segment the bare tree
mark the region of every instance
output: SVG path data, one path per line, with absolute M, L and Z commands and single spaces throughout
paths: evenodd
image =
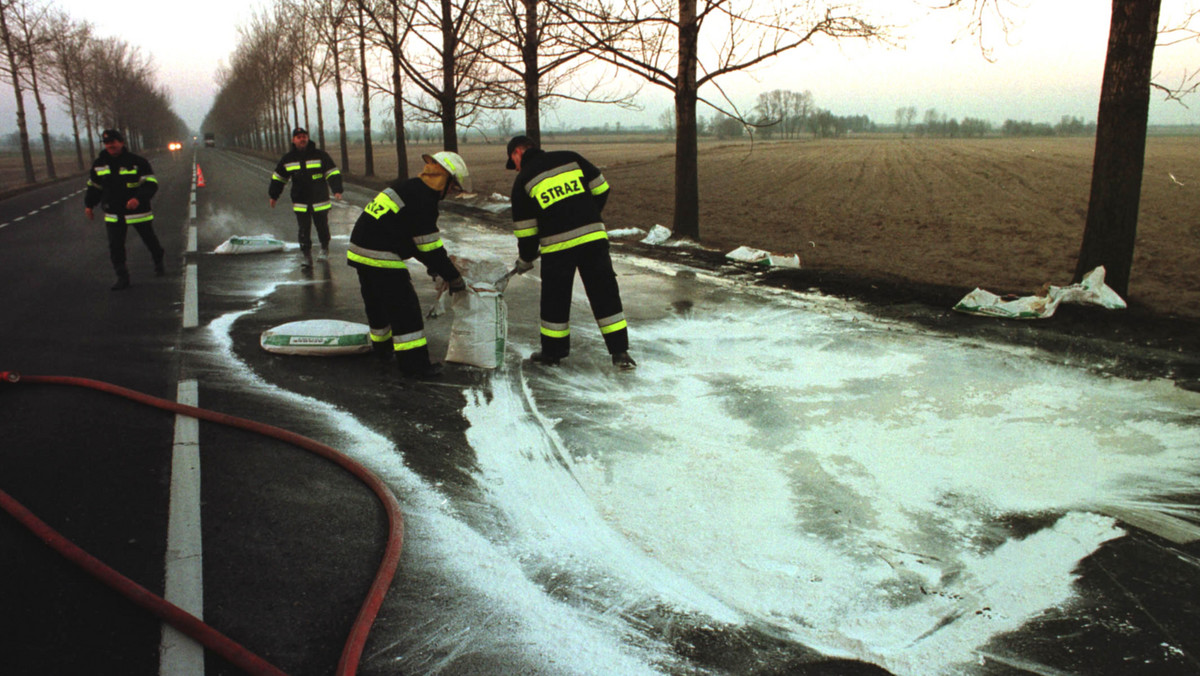
M 1200 19 L 1200 10 L 1192 9 L 1168 24 L 1160 27 L 1156 47 L 1171 47 L 1183 43 L 1200 41 L 1200 31 L 1194 26 Z M 1200 66 L 1189 69 L 1185 68 L 1177 84 L 1167 85 L 1156 79 L 1151 81 L 1151 87 L 1164 95 L 1165 100 L 1171 100 L 1184 104 L 1184 99 L 1200 90 Z
M 441 123 L 443 148 L 458 151 L 458 128 L 460 124 L 473 124 L 479 111 L 513 107 L 504 87 L 495 85 L 501 78 L 484 55 L 496 42 L 487 37 L 483 28 L 481 0 L 415 0 L 412 36 L 416 41 L 402 65 L 405 73 L 421 95 L 407 101 L 408 105 L 419 112 L 423 121 L 436 121 Z
M 781 54 L 825 36 L 836 40 L 881 38 L 883 30 L 852 7 L 807 0 L 792 3 L 785 0 L 677 0 L 597 0 L 597 6 L 588 14 L 576 13 L 578 31 L 596 56 L 673 93 L 675 101 L 676 127 L 674 236 L 700 239 L 697 103 L 702 102 L 746 122 L 740 113 L 723 110 L 733 105 L 725 98 L 723 105 L 700 95 L 700 88 L 710 84 L 720 92 L 718 80 L 723 76 L 753 68 Z M 717 36 L 713 49 L 702 53 L 700 35 L 706 24 L 712 24 L 710 34 Z M 551 0 L 558 11 L 564 8 Z
M 603 91 L 601 86 L 608 78 L 588 76 L 588 68 L 594 65 L 594 59 L 590 58 L 591 46 L 574 39 L 571 34 L 574 23 L 569 17 L 580 12 L 570 7 L 572 0 L 562 0 L 555 6 L 539 0 L 495 0 L 485 8 L 489 19 L 481 23 L 485 34 L 492 44 L 479 52 L 508 76 L 492 81 L 495 86 L 511 88 L 506 97 L 523 105 L 525 118 L 525 135 L 541 143 L 540 113 L 542 105 L 553 105 L 559 101 L 611 104 L 632 108 L 637 89 L 624 93 Z
M 333 78 L 335 98 L 337 109 L 341 166 L 343 171 L 350 172 L 347 141 L 345 105 L 343 87 L 343 72 L 345 48 L 345 41 L 348 34 L 349 3 L 345 0 L 319 0 L 315 5 L 310 3 L 312 27 L 326 50 L 331 63 L 330 71 Z
M 34 98 L 39 117 L 44 156 L 48 176 L 52 179 L 56 178 L 56 171 L 54 163 L 45 102 L 41 93 L 46 48 L 49 41 L 48 30 L 48 8 L 34 4 L 32 0 L 24 0 L 14 6 L 12 31 L 17 37 L 16 43 L 23 54 L 22 62 L 25 67 L 17 72 L 23 77 L 27 77 L 27 83 Z
M 404 132 L 404 114 L 402 64 L 404 60 L 404 44 L 411 30 L 414 9 L 412 4 L 394 0 L 377 0 L 373 2 L 358 0 L 359 7 L 365 12 L 370 21 L 376 41 L 389 57 L 389 69 L 390 85 L 380 85 L 380 89 L 391 94 L 393 115 L 391 122 L 397 159 L 398 179 L 408 178 L 407 144 Z
M 352 24 L 358 41 L 359 76 L 362 86 L 362 117 L 365 167 L 364 176 L 375 176 L 374 166 L 371 127 L 370 94 L 370 78 L 367 67 L 367 34 L 369 29 L 362 3 L 357 3 L 357 11 L 352 15 L 354 19 Z
M 1106 284 L 1122 295 L 1127 295 L 1131 273 L 1143 174 L 1149 99 L 1152 87 L 1164 91 L 1168 98 L 1178 99 L 1196 89 L 1194 72 L 1186 75 L 1178 89 L 1155 84 L 1152 79 L 1153 53 L 1159 41 L 1160 0 L 1113 0 L 1107 55 L 1099 105 L 1091 190 L 1085 230 L 1074 276 L 1076 282 L 1100 264 L 1106 267 Z M 962 0 L 954 0 L 940 6 L 944 8 L 970 8 L 972 31 L 981 35 L 987 16 L 1005 17 L 1005 6 L 1008 0 Z M 1180 25 L 1164 32 L 1163 44 L 1195 38 L 1198 33 L 1189 25 L 1199 12 L 1189 13 Z M 1009 23 L 1000 26 L 1007 31 Z
M 1109 41 L 1097 122 L 1097 135 L 1087 221 L 1075 275 L 1076 282 L 1100 264 L 1106 268 L 1106 283 L 1123 296 L 1127 295 L 1132 265 L 1143 173 L 1153 57 L 1157 35 L 1160 0 L 1113 0 Z
M 319 5 L 315 7 L 297 0 L 290 0 L 293 11 L 301 17 L 302 25 L 299 40 L 302 44 L 297 57 L 302 79 L 306 79 L 305 92 L 308 84 L 313 86 L 317 120 L 317 143 L 321 148 L 325 148 L 325 138 L 322 87 L 328 83 L 332 75 L 330 71 L 330 49 L 322 42 L 320 24 L 323 18 Z M 305 125 L 309 125 L 307 99 L 305 98 Z
M 0 36 L 5 52 L 6 62 L 0 74 L 12 84 L 17 108 L 16 115 L 22 157 L 27 184 L 36 182 L 36 177 L 29 140 L 20 70 L 22 53 L 19 47 L 18 39 L 9 28 L 9 15 L 16 11 L 16 5 L 22 0 L 0 0 Z
M 67 112 L 71 118 L 72 132 L 76 150 L 77 168 L 83 172 L 86 168 L 81 138 L 79 122 L 85 108 L 85 100 L 83 87 L 86 69 L 86 53 L 89 42 L 93 39 L 91 35 L 92 27 L 87 23 L 76 23 L 67 14 L 60 12 L 53 17 L 50 33 L 51 63 L 54 75 L 49 84 L 49 88 L 65 100 Z
M 757 121 L 753 126 L 769 133 L 777 127 L 783 134 L 785 138 L 792 138 L 799 132 L 813 108 L 813 94 L 809 91 L 799 92 L 777 89 L 759 94 L 754 109 L 758 116 Z

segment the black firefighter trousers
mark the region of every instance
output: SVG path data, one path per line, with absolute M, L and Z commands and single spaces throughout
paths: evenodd
M 319 243 L 322 251 L 327 251 L 331 237 L 328 223 L 329 209 L 317 211 L 313 209 L 312 205 L 302 205 L 307 207 L 303 210 L 293 209 L 297 220 L 298 232 L 297 238 L 301 252 L 306 253 L 311 252 L 312 246 L 311 232 L 314 225 L 317 232 Z
M 110 256 L 110 260 L 118 278 L 126 279 L 129 275 L 126 263 L 126 240 L 128 228 L 132 226 L 136 231 L 152 256 L 157 270 L 161 269 L 163 264 L 164 250 L 153 229 L 153 218 L 147 221 L 130 224 L 126 222 L 127 215 L 118 215 L 115 221 L 108 220 L 111 216 L 106 217 L 106 227 Z M 131 214 L 135 219 L 142 214 Z
M 560 359 L 569 355 L 570 345 L 569 318 L 574 279 L 577 269 L 595 319 L 602 333 L 608 352 L 615 355 L 628 351 L 628 336 L 618 284 L 611 260 L 608 239 L 602 239 L 541 256 L 542 290 L 540 304 L 542 354 L 551 359 Z
M 361 294 L 364 302 L 373 347 L 384 357 L 394 353 L 400 367 L 404 372 L 419 373 L 429 368 L 430 360 L 427 344 L 423 329 L 423 320 L 419 300 L 407 269 L 376 268 L 365 266 L 355 266 L 359 278 Z

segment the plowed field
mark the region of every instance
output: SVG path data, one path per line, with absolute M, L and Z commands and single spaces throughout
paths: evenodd
M 940 140 L 885 138 L 702 146 L 700 170 L 701 237 L 705 245 L 727 250 L 743 245 L 774 251 L 799 253 L 805 268 L 839 270 L 857 274 L 1028 295 L 1048 282 L 1063 285 L 1071 282 L 1086 220 L 1093 149 L 1093 139 L 1018 139 Z M 1128 300 L 1158 314 L 1200 317 L 1200 141 L 1193 138 L 1149 138 L 1133 273 Z M 671 226 L 673 191 L 673 147 L 667 144 L 573 145 L 602 167 L 614 191 L 605 214 L 609 228 Z M 484 157 L 477 146 L 466 146 L 465 157 L 477 173 L 476 190 L 509 193 L 512 174 L 495 172 L 504 151 L 494 149 Z

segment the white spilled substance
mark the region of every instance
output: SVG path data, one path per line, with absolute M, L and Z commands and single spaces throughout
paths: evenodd
M 961 673 L 962 665 L 978 660 L 987 641 L 1073 600 L 1074 570 L 1081 560 L 1124 531 L 1100 512 L 1110 505 L 1148 505 L 1178 490 L 1200 488 L 1194 395 L 1159 384 L 1104 378 L 1038 361 L 1032 351 L 995 350 L 797 310 L 797 304 L 758 301 L 753 309 L 720 309 L 635 327 L 640 369 L 623 375 L 582 365 L 510 373 L 466 406 L 480 484 L 507 519 L 503 536 L 532 577 L 547 569 L 584 579 L 589 590 L 564 596 L 624 614 L 660 602 L 718 623 L 764 623 L 821 652 L 874 662 L 898 674 Z M 1022 538 L 1005 528 L 1006 517 L 1041 517 L 1047 525 Z M 577 351 L 604 349 L 582 337 Z M 1187 511 L 1187 507 L 1159 503 L 1163 510 Z
M 706 288 L 686 316 L 630 324 L 637 371 L 610 371 L 594 328 L 580 321 L 572 358 L 554 370 L 512 368 L 495 372 L 483 389 L 464 392 L 475 485 L 448 491 L 410 471 L 400 450 L 348 411 L 267 385 L 234 356 L 228 334 L 240 313 L 220 318 L 211 325 L 235 377 L 327 420 L 346 441 L 339 446 L 390 484 L 404 503 L 406 534 L 404 574 L 425 602 L 388 596 L 365 663 L 406 673 L 573 674 L 726 673 L 679 648 L 691 629 L 710 637 L 746 627 L 833 655 L 869 660 L 899 675 L 963 674 L 982 659 L 1022 664 L 1021 656 L 996 654 L 989 641 L 1078 600 L 1074 584 L 1078 563 L 1124 532 L 1104 513 L 1112 507 L 1152 508 L 1194 518 L 1193 508 L 1164 501 L 1164 496 L 1198 489 L 1197 396 L 1166 385 L 1105 378 L 1039 361 L 1035 351 L 974 345 L 871 322 L 828 299 L 806 300 L 698 275 Z M 476 260 L 511 260 L 513 241 L 446 215 L 451 253 Z M 576 288 L 574 316 L 587 317 L 581 288 Z M 268 299 L 276 287 L 269 283 L 254 299 Z M 1036 524 L 1016 533 L 1013 520 Z
M 226 373 L 261 393 L 292 402 L 308 415 L 325 417 L 342 439 L 335 446 L 384 481 L 402 500 L 406 532 L 403 577 L 424 580 L 437 579 L 447 586 L 446 599 L 433 604 L 440 612 L 412 622 L 412 607 L 400 605 L 394 593 L 387 597 L 371 636 L 373 651 L 364 657 L 363 665 L 382 661 L 412 673 L 462 672 L 456 661 L 481 660 L 483 664 L 504 664 L 523 673 L 587 675 L 659 673 L 648 665 L 656 658 L 623 640 L 619 617 L 604 618 L 581 612 L 547 594 L 541 585 L 528 579 L 513 552 L 466 525 L 447 497 L 404 465 L 404 458 L 392 442 L 373 431 L 348 412 L 319 400 L 278 388 L 259 378 L 234 352 L 230 332 L 237 319 L 253 309 L 219 316 L 207 327 L 229 367 Z M 411 619 L 406 632 L 393 637 L 380 632 L 389 616 Z M 277 284 L 262 288 L 260 297 L 270 296 Z

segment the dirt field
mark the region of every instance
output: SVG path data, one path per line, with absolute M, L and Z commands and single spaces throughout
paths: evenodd
M 1092 139 L 930 140 L 892 138 L 791 143 L 706 145 L 701 149 L 701 243 L 726 252 L 741 245 L 800 255 L 805 269 L 840 270 L 871 276 L 1027 295 L 1046 283 L 1069 284 L 1082 238 L 1089 192 L 1093 144 Z M 1149 145 L 1129 301 L 1161 315 L 1200 316 L 1200 140 L 1189 138 L 1151 138 Z M 669 144 L 573 145 L 603 169 L 614 191 L 605 215 L 610 228 L 671 226 L 673 149 Z M 501 169 L 503 149 L 465 146 L 463 153 L 476 177 L 476 192 L 509 194 L 512 174 Z

